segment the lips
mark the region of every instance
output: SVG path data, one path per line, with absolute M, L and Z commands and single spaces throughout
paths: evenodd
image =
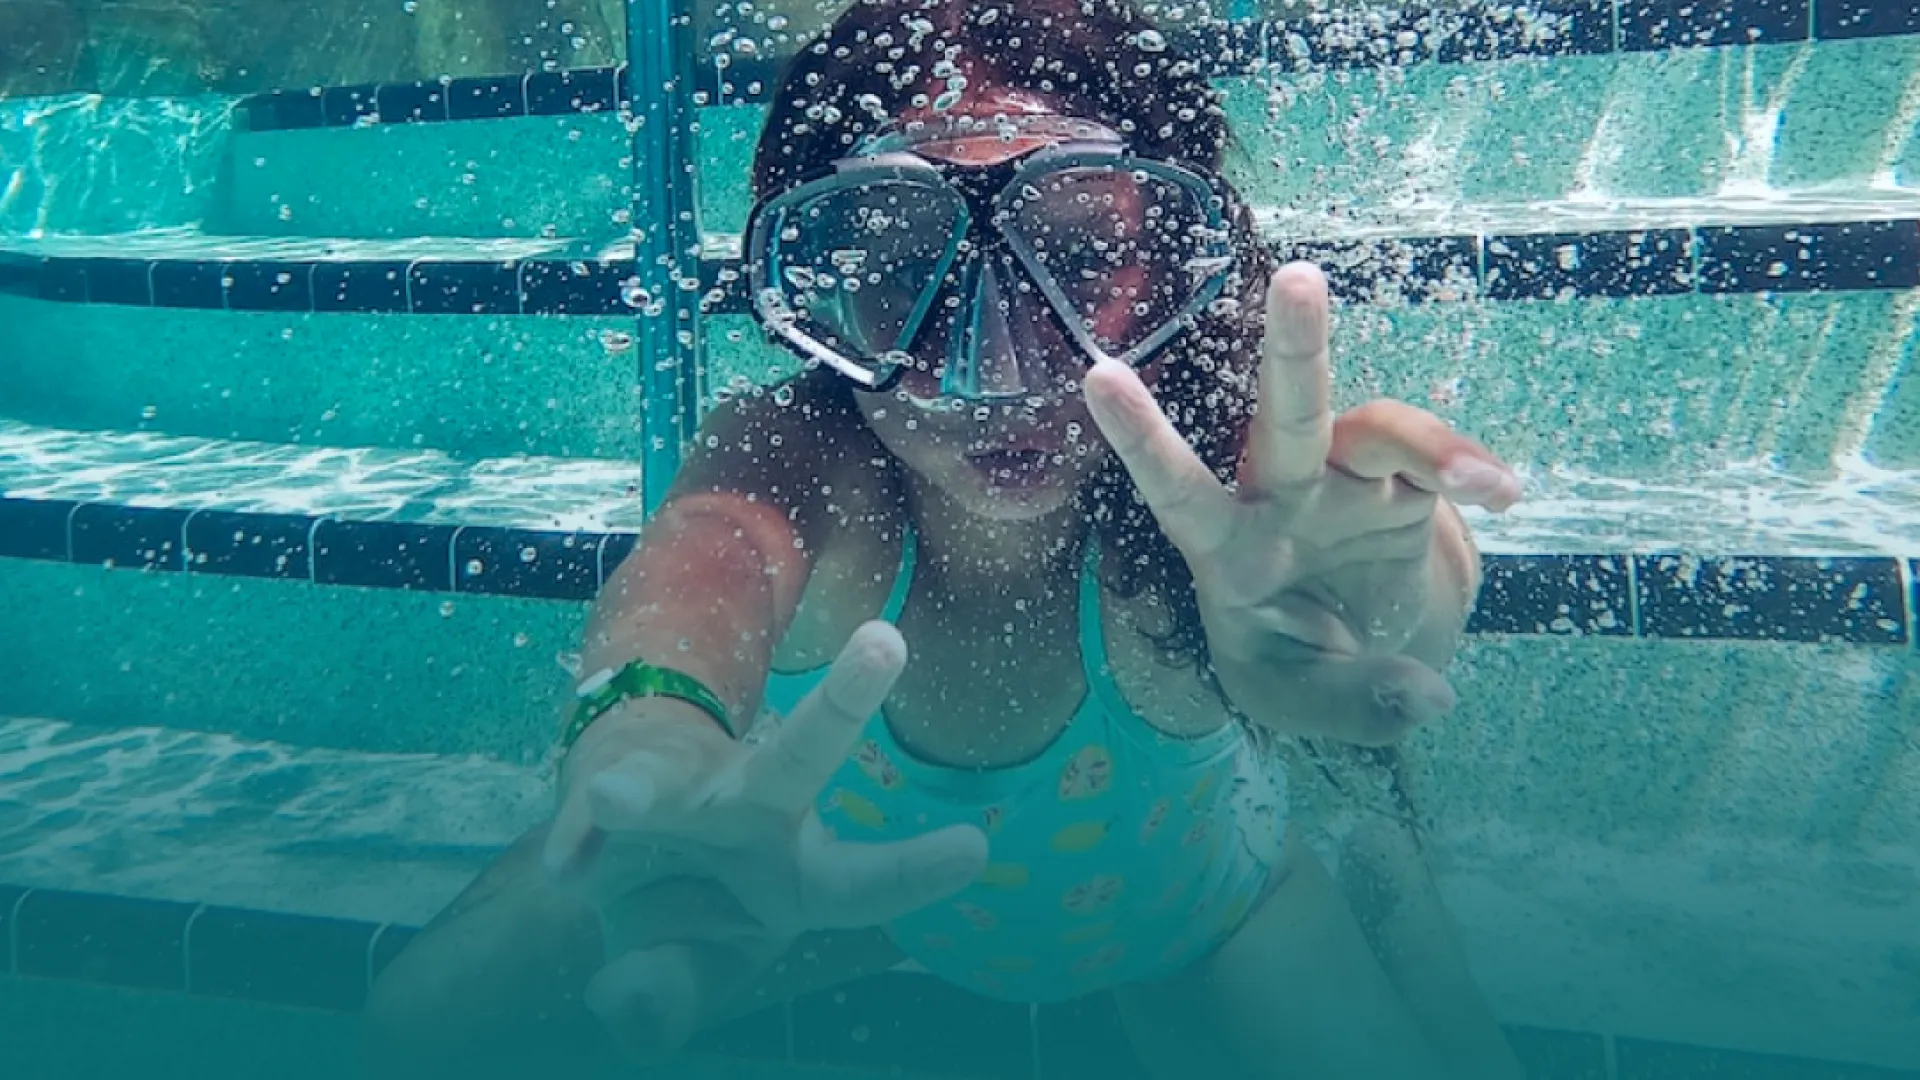
M 968 454 L 968 460 L 977 467 L 1014 470 L 1044 467 L 1052 456 L 1049 452 L 1036 448 L 1002 448 Z

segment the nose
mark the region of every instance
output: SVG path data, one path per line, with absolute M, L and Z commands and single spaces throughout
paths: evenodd
M 962 287 L 960 308 L 956 317 L 942 381 L 943 395 L 979 400 L 1017 396 L 1028 391 L 1012 324 L 1012 298 L 998 260 L 989 257 L 977 260 Z
M 956 305 L 946 336 L 940 393 L 944 396 L 979 402 L 1008 401 L 1069 391 L 1081 371 L 1077 355 L 1049 318 L 1046 304 L 1007 252 L 988 252 L 976 257 L 963 270 L 955 293 Z

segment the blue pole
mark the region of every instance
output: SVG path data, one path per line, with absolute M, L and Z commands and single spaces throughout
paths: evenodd
M 695 43 L 690 0 L 626 0 L 626 105 L 633 119 L 631 228 L 636 276 L 624 293 L 639 316 L 635 347 L 640 366 L 643 498 L 649 514 L 661 504 L 680 462 L 682 449 L 696 433 L 704 387 L 699 330 L 699 229 L 695 196 L 694 95 Z

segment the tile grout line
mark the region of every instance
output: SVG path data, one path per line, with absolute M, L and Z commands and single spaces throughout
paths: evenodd
M 32 888 L 27 888 L 15 900 L 10 910 L 8 920 L 8 960 L 7 971 L 10 976 L 19 975 L 20 959 L 19 953 L 20 933 L 20 914 L 27 899 L 36 891 Z
M 191 937 L 195 923 L 208 908 L 206 902 L 198 903 L 185 922 L 182 935 L 181 952 L 182 993 L 194 994 Z
M 372 989 L 376 973 L 374 966 L 375 955 L 381 940 L 388 928 L 393 924 L 389 922 L 382 922 L 370 936 L 364 951 L 365 988 L 369 994 Z
M 89 503 L 80 500 L 76 500 L 65 516 L 63 527 L 63 546 L 62 561 L 69 564 L 74 564 L 74 544 L 73 521 L 82 506 Z
M 785 1057 L 785 1065 L 797 1065 L 797 1046 L 793 1000 L 789 998 L 781 1004 L 783 1028 Z
M 305 580 L 310 584 L 318 584 L 317 577 L 317 531 L 320 524 L 326 519 L 324 515 L 315 515 L 308 524 L 305 548 L 306 554 L 307 570 Z
M 1638 574 L 1638 558 L 1633 552 L 1627 552 L 1622 555 L 1625 565 L 1628 600 L 1629 621 L 1632 639 L 1643 639 L 1642 620 Z
M 471 526 L 460 525 L 455 527 L 449 538 L 446 554 L 449 577 L 448 591 L 452 593 L 458 593 L 462 591 L 459 587 L 460 581 L 458 559 L 458 537 Z M 483 565 L 483 574 L 486 569 Z
M 206 507 L 190 509 L 183 519 L 180 528 L 179 544 L 180 548 L 180 560 L 179 569 L 181 573 L 191 572 L 191 553 L 188 543 L 189 528 L 193 519 L 202 513 L 206 512 Z
M 1041 1040 L 1039 1024 L 1039 1005 L 1030 1003 L 1028 1007 L 1029 1061 L 1029 1080 L 1044 1080 L 1041 1049 Z
M 1920 654 L 1920 592 L 1915 588 L 1920 576 L 1916 571 L 1920 569 L 1920 557 L 1896 557 L 1894 561 L 1897 577 L 1900 583 L 1900 598 L 1905 613 L 1904 621 L 1908 647 L 1910 651 Z

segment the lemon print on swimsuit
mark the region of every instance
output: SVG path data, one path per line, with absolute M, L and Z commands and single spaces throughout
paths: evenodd
M 999 920 L 994 913 L 977 905 L 963 902 L 956 902 L 952 906 L 965 920 L 977 930 L 990 931 L 998 928 Z
M 1140 842 L 1144 844 L 1153 838 L 1166 820 L 1171 810 L 1171 799 L 1163 797 L 1155 802 L 1150 808 L 1140 830 Z
M 1088 914 L 1104 909 L 1119 896 L 1124 886 L 1124 879 L 1118 875 L 1105 874 L 1096 876 L 1069 889 L 1062 895 L 1061 904 L 1069 912 L 1077 915 Z
M 996 805 L 985 807 L 982 813 L 982 821 L 985 831 L 990 835 L 998 832 L 1005 818 L 1004 806 Z
M 858 746 L 853 756 L 856 763 L 865 775 L 884 790 L 893 791 L 904 786 L 905 780 L 900 771 L 875 740 L 867 739 Z
M 1069 760 L 1062 770 L 1059 782 L 1059 798 L 1064 801 L 1090 799 L 1103 793 L 1111 785 L 1113 768 L 1111 755 L 1102 745 L 1085 746 Z
M 1231 932 L 1236 928 L 1249 909 L 1250 903 L 1249 897 L 1243 894 L 1230 901 L 1228 906 L 1221 914 L 1217 927 L 1217 931 L 1222 934 Z
M 855 823 L 869 828 L 878 829 L 884 827 L 887 821 L 886 815 L 877 805 L 863 797 L 841 788 L 834 791 L 829 799 L 828 806 L 838 810 Z
M 1209 772 L 1202 775 L 1188 794 L 1186 798 L 1190 809 L 1198 812 L 1201 808 L 1201 803 L 1212 790 L 1217 780 L 1215 773 Z
M 1072 968 L 1076 975 L 1085 975 L 1095 973 L 1111 967 L 1123 958 L 1127 950 L 1126 945 L 1118 942 L 1104 945 L 1074 962 Z
M 1088 851 L 1098 846 L 1106 837 L 1109 826 L 1107 820 L 1090 820 L 1071 824 L 1057 831 L 1051 841 L 1052 850 L 1059 853 L 1079 853 Z
M 1111 919 L 1073 927 L 1059 935 L 1059 940 L 1062 944 L 1075 945 L 1093 942 L 1114 932 L 1116 925 Z
M 1014 863 L 1008 864 L 990 864 L 980 874 L 975 883 L 982 886 L 1004 889 L 1016 889 L 1025 887 L 1030 881 L 1030 870 L 1026 865 Z

